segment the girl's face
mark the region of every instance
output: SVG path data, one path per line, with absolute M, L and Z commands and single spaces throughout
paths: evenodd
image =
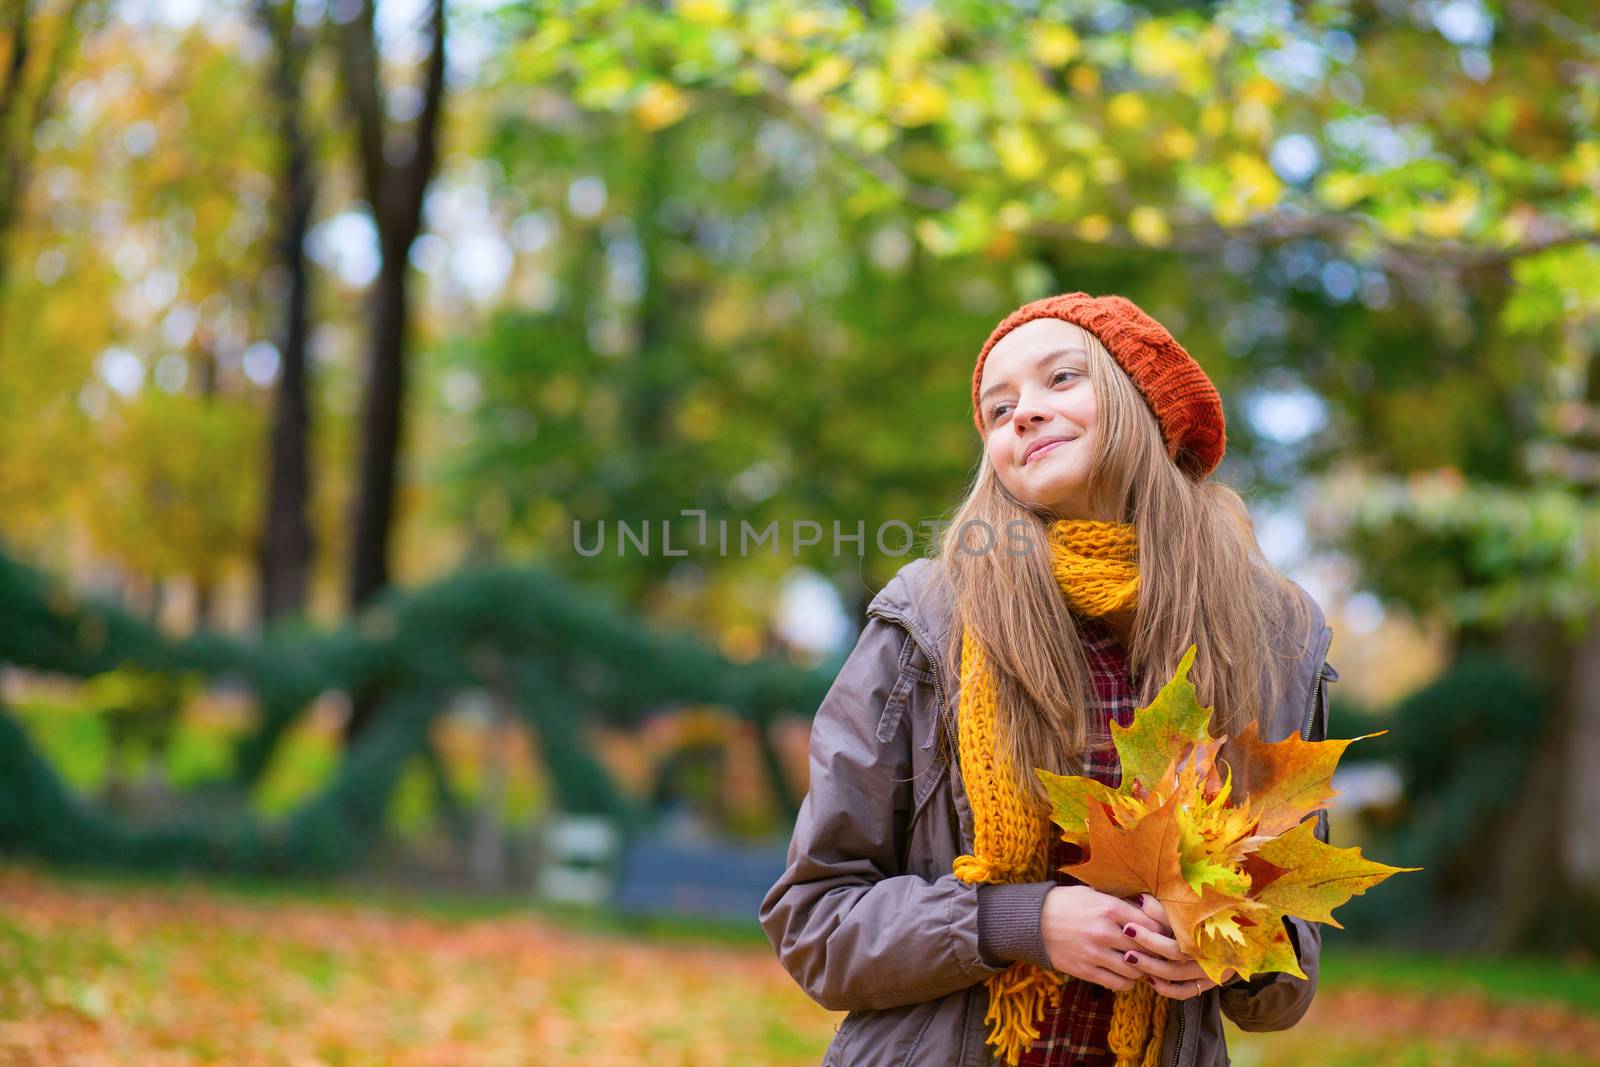
M 979 401 L 983 419 L 986 455 L 1006 489 L 1025 506 L 1046 509 L 1061 518 L 1091 518 L 1088 502 L 1089 472 L 1096 445 L 1098 406 L 1089 371 L 1088 354 L 1080 330 L 1060 319 L 1033 319 L 1009 332 L 990 350 L 982 372 Z

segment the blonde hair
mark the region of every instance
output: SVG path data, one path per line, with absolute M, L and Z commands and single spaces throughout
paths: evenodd
M 1092 333 L 1068 322 L 1088 346 L 1090 379 L 1098 404 L 1097 442 L 1088 473 L 1091 516 L 1058 516 L 1023 505 L 1004 487 L 986 456 L 981 456 L 971 485 L 935 546 L 954 598 L 947 663 L 959 664 L 963 620 L 983 648 L 995 680 L 1000 734 L 1020 791 L 1046 813 L 1050 806 L 1033 767 L 1065 774 L 1085 774 L 1088 739 L 1087 707 L 1095 695 L 1089 665 L 1073 616 L 1051 571 L 1044 531 L 1058 517 L 1088 517 L 1135 524 L 1138 544 L 1139 588 L 1129 650 L 1130 670 L 1140 706 L 1147 705 L 1173 673 L 1191 642 L 1198 647 L 1190 676 L 1202 705 L 1212 707 L 1211 733 L 1232 737 L 1281 698 L 1282 670 L 1267 669 L 1263 659 L 1285 628 L 1300 634 L 1308 623 L 1306 605 L 1263 556 L 1245 503 L 1232 488 L 1208 479 L 1195 482 L 1168 457 L 1156 418 L 1135 385 Z M 993 536 L 973 537 L 985 524 Z

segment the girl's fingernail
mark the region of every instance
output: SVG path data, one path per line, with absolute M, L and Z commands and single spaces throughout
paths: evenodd
M 1155 979 L 1151 976 L 1147 975 L 1145 979 L 1153 988 L 1155 985 Z
M 1137 963 L 1138 958 L 1133 952 L 1127 952 L 1125 955 L 1125 961 L 1131 965 Z
M 1124 927 L 1123 931 L 1125 935 L 1130 938 L 1134 938 L 1136 934 L 1135 928 L 1133 924 L 1129 924 Z

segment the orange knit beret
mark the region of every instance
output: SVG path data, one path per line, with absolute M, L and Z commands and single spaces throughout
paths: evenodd
M 1080 291 L 1033 300 L 1012 312 L 995 327 L 978 356 L 972 383 L 974 421 L 980 435 L 985 435 L 979 397 L 984 362 L 992 348 L 1007 333 L 1026 322 L 1042 318 L 1055 318 L 1075 323 L 1095 335 L 1136 386 L 1157 419 L 1170 458 L 1197 482 L 1216 467 L 1225 451 L 1225 424 L 1220 395 L 1202 368 L 1159 322 L 1123 296 L 1111 294 L 1095 297 Z

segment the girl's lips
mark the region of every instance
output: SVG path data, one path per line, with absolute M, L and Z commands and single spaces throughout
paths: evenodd
M 1036 461 L 1041 457 L 1063 445 L 1068 443 L 1074 439 L 1053 441 L 1038 448 L 1025 458 L 1025 464 L 1031 464 Z

